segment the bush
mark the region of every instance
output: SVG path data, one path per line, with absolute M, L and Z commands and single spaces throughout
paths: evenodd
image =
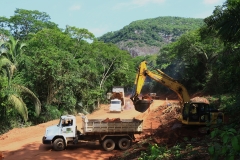
M 154 145 L 149 145 L 149 147 L 147 153 L 146 152 L 142 152 L 140 157 L 139 160 L 148 160 L 163 159 L 167 159 L 172 158 L 177 159 L 181 158 L 181 152 L 180 154 L 181 149 L 180 145 L 176 145 L 169 149 L 167 147 L 159 146 L 156 144 L 152 144 Z
M 226 127 L 226 125 L 223 129 L 219 129 L 217 128 L 213 131 L 211 133 L 212 142 L 209 145 L 208 151 L 211 156 L 211 159 L 215 160 L 220 159 L 227 159 L 231 160 L 238 159 L 240 158 L 240 132 L 235 129 L 231 127 Z

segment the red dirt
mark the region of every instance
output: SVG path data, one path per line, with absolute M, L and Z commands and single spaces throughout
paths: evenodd
M 109 159 L 109 157 L 123 153 L 122 151 L 117 149 L 110 152 L 104 151 L 101 146 L 97 143 L 81 143 L 76 145 L 72 145 L 68 146 L 66 150 L 58 152 L 52 150 L 52 146 L 44 145 L 42 143 L 42 138 L 45 132 L 45 128 L 52 125 L 56 125 L 59 120 L 54 120 L 49 122 L 25 128 L 17 128 L 13 129 L 6 133 L 0 136 L 0 152 L 2 152 L 5 158 L 4 160 L 28 159 L 41 160 L 55 159 L 86 160 L 91 160 L 95 159 L 102 160 Z M 100 109 L 91 114 L 87 116 L 89 119 L 93 118 L 98 119 L 102 118 L 103 119 L 116 119 L 114 118 L 128 119 L 135 118 L 143 120 L 143 124 L 144 132 L 140 135 L 136 135 L 137 141 L 144 138 L 148 135 L 155 135 L 155 141 L 159 143 L 167 143 L 172 141 L 175 142 L 179 137 L 174 131 L 170 132 L 174 124 L 179 124 L 174 114 L 170 115 L 164 117 L 163 113 L 163 109 L 165 109 L 168 103 L 178 103 L 178 100 L 154 100 L 150 108 L 146 112 L 142 113 L 135 111 L 134 107 L 131 102 L 131 107 L 125 110 L 120 113 L 112 113 L 108 112 L 108 105 L 102 105 Z M 81 117 L 77 115 L 77 120 L 78 128 L 81 128 L 82 122 Z

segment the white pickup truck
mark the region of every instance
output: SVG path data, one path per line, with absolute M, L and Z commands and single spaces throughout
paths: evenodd
M 117 144 L 120 149 L 125 150 L 131 146 L 131 142 L 135 140 L 134 134 L 141 134 L 143 129 L 143 120 L 139 120 L 134 118 L 132 119 L 118 119 L 120 118 L 112 119 L 89 119 L 85 116 L 82 116 L 82 127 L 83 133 L 77 130 L 76 120 L 75 116 L 71 115 L 65 115 L 61 116 L 58 124 L 53 126 L 47 127 L 45 134 L 42 139 L 42 144 L 48 144 L 53 145 L 53 150 L 60 151 L 65 149 L 67 145 L 72 144 L 76 144 L 80 141 L 98 141 L 106 151 L 110 151 L 114 149 Z

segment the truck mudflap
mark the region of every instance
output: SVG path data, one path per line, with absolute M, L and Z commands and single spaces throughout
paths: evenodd
M 42 139 L 42 143 L 45 144 L 52 144 L 52 141 L 51 140 L 47 140 L 45 136 L 43 136 Z

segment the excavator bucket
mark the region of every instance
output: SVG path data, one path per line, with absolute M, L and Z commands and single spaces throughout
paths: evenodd
M 152 102 L 152 100 L 146 99 L 142 100 L 139 100 L 134 103 L 135 109 L 136 110 L 139 112 L 143 113 L 144 112 L 149 108 Z

